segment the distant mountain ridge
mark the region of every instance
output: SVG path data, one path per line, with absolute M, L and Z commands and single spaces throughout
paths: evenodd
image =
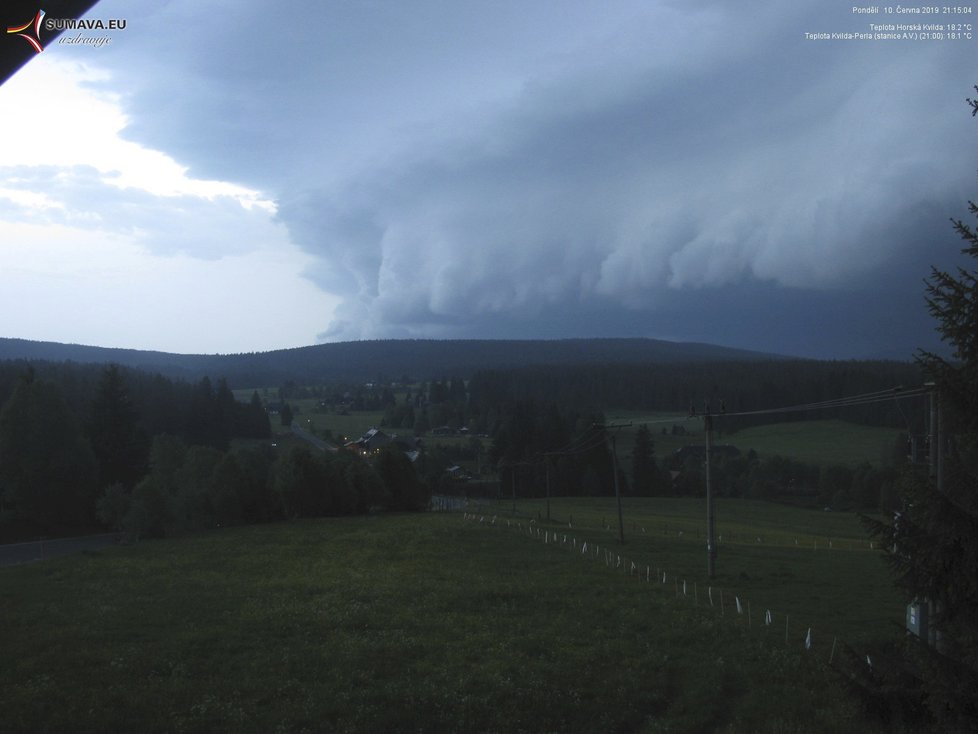
M 301 384 L 325 381 L 356 381 L 399 380 L 404 376 L 424 380 L 453 376 L 468 377 L 477 370 L 547 365 L 666 363 L 792 359 L 783 356 L 700 343 L 689 343 L 637 338 L 611 338 L 540 340 L 379 340 L 331 343 L 266 352 L 220 355 L 185 355 L 172 353 L 0 338 L 0 360 L 15 360 L 88 363 L 112 363 L 193 381 L 203 376 L 226 377 L 231 385 L 238 388 L 276 385 L 291 379 Z

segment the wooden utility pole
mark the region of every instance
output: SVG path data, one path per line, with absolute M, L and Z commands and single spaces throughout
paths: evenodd
M 547 521 L 551 521 L 550 502 L 550 460 L 545 458 L 546 478 L 546 503 Z
M 944 439 L 942 430 L 941 419 L 940 397 L 936 384 L 928 383 L 931 387 L 930 396 L 930 416 L 929 437 L 930 443 L 928 460 L 929 464 L 929 477 L 937 488 L 938 492 L 943 492 L 943 455 L 942 444 Z M 927 645 L 941 652 L 944 646 L 941 634 L 934 623 L 934 619 L 942 610 L 939 603 L 928 598 L 927 602 L 928 612 L 928 628 Z
M 610 434 L 613 466 L 614 484 L 619 523 L 619 536 L 620 544 L 624 545 L 624 533 L 623 518 L 620 489 L 619 485 L 618 468 L 616 446 L 616 438 L 615 434 Z M 613 429 L 618 429 L 631 426 L 633 424 L 629 423 L 605 425 L 597 424 L 593 424 L 602 430 Z
M 516 511 L 516 466 L 515 464 L 511 466 L 512 472 L 512 513 L 515 517 Z
M 715 539 L 715 521 L 714 502 L 711 481 L 711 455 L 713 424 L 713 416 L 709 413 L 704 416 L 704 424 L 706 436 L 705 443 L 705 474 L 707 509 L 707 539 L 708 561 L 708 578 L 715 579 L 715 566 L 717 554 L 717 549 Z
M 624 544 L 623 516 L 622 511 L 621 497 L 619 483 L 616 444 L 616 438 L 613 434 L 611 437 L 615 493 L 616 497 L 619 525 L 619 534 L 620 544 Z

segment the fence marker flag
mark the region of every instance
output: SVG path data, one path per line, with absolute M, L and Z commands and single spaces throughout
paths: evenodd
M 709 602 L 711 607 L 714 605 L 712 595 L 712 586 L 708 586 L 708 594 Z
M 582 554 L 586 552 L 587 546 L 587 542 L 585 541 L 582 546 Z
M 772 616 L 770 610 L 767 610 L 765 614 L 765 625 L 769 625 L 772 624 Z
M 805 649 L 807 650 L 811 649 L 811 628 L 809 627 L 806 635 L 805 642 Z
M 687 589 L 686 582 L 684 579 L 683 586 L 683 596 L 685 597 L 687 594 Z
M 872 663 L 869 655 L 867 655 L 866 658 L 867 665 L 868 665 L 871 670 L 872 668 Z
M 631 562 L 630 571 L 630 575 L 633 574 L 636 570 L 636 566 L 634 562 Z
M 662 583 L 665 584 L 666 582 L 666 574 L 663 570 L 662 579 Z
M 735 600 L 737 612 L 739 614 L 743 614 L 743 611 L 741 603 L 739 599 L 739 596 L 735 596 Z

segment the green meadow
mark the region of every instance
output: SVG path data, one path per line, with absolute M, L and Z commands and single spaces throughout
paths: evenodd
M 328 519 L 241 528 L 112 548 L 25 566 L 0 568 L 0 693 L 4 731 L 489 732 L 792 732 L 877 731 L 828 667 L 832 634 L 850 642 L 896 634 L 887 627 L 903 613 L 888 586 L 878 552 L 863 547 L 855 519 L 745 502 L 720 505 L 723 538 L 710 607 L 703 541 L 694 537 L 700 509 L 685 500 L 636 500 L 626 504 L 626 545 L 615 544 L 617 528 L 606 530 L 614 505 L 606 500 L 554 500 L 548 525 L 543 501 L 520 503 L 515 517 L 499 506 L 472 506 L 467 515 L 455 513 Z M 801 546 L 815 538 L 834 546 L 832 551 Z M 667 573 L 667 584 L 645 572 L 642 565 Z M 812 650 L 802 640 L 809 625 L 815 630 Z M 767 606 L 774 612 L 773 625 L 761 623 Z M 746 614 L 737 615 L 734 594 L 739 594 Z M 628 561 L 608 564 L 607 551 Z M 762 544 L 745 538 L 763 532 Z
M 722 420 L 718 421 L 714 443 L 734 445 L 744 453 L 752 449 L 763 458 L 780 456 L 822 466 L 838 465 L 854 467 L 867 462 L 876 466 L 891 461 L 899 433 L 896 429 L 861 425 L 835 419 L 772 423 L 748 428 L 732 433 L 723 431 Z M 661 459 L 687 444 L 704 444 L 703 420 L 663 413 L 646 413 L 635 411 L 615 411 L 609 415 L 608 422 L 631 422 L 631 426 L 623 429 L 618 444 L 621 457 L 625 457 L 632 445 L 634 433 L 639 425 L 646 424 L 651 431 L 657 457 Z M 671 435 L 672 425 L 682 426 L 686 431 L 686 435 Z

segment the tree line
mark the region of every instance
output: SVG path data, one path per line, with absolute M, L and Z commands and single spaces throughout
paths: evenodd
M 343 389 L 319 389 L 330 410 L 384 410 L 383 426 L 423 434 L 436 428 L 465 429 L 471 434 L 494 436 L 504 429 L 515 404 L 576 406 L 576 410 L 597 415 L 612 408 L 682 413 L 725 410 L 724 431 L 731 432 L 771 422 L 771 415 L 736 415 L 732 414 L 796 406 L 921 384 L 924 378 L 918 364 L 889 361 L 752 360 L 748 361 L 584 365 L 561 364 L 478 370 L 468 380 L 458 374 L 405 387 L 397 397 L 387 384 L 351 385 Z M 894 427 L 915 436 L 926 432 L 922 414 L 905 414 L 895 400 L 812 411 L 787 412 L 777 415 L 777 422 L 835 418 L 865 425 Z
M 615 489 L 614 466 L 618 466 L 618 489 L 625 496 L 700 497 L 705 495 L 704 452 L 695 448 L 686 455 L 656 455 L 654 435 L 646 425 L 639 426 L 630 445 L 615 438 L 598 411 L 583 411 L 525 400 L 499 406 L 503 416 L 494 434 L 489 458 L 496 466 L 500 482 L 499 493 L 505 498 L 514 492 L 520 496 L 613 496 Z M 779 456 L 760 457 L 752 450 L 745 453 L 715 451 L 711 461 L 712 480 L 715 496 L 785 501 L 840 510 L 893 510 L 899 507 L 897 482 L 909 460 L 906 454 L 906 435 L 896 439 L 891 456 L 879 467 L 865 463 L 857 467 L 817 465 Z
M 922 372 L 916 364 L 888 361 L 763 360 L 745 361 L 633 364 L 536 366 L 504 370 L 487 370 L 476 373 L 469 383 L 469 418 L 481 426 L 491 425 L 494 407 L 507 402 L 531 398 L 566 405 L 591 405 L 603 410 L 624 408 L 650 411 L 703 412 L 707 405 L 717 412 L 722 404 L 729 414 L 800 405 L 906 386 L 918 386 L 923 380 Z M 907 429 L 907 419 L 894 402 L 819 411 L 818 418 L 838 418 L 856 423 Z M 771 416 L 730 416 L 724 419 L 729 431 L 770 422 Z M 811 420 L 812 413 L 784 413 L 778 420 Z M 920 423 L 913 430 L 923 430 Z
M 386 451 L 368 464 L 351 456 L 326 457 L 300 446 L 277 452 L 270 446 L 271 428 L 268 415 L 257 392 L 246 403 L 236 400 L 225 379 L 183 382 L 122 367 L 0 361 L 0 542 L 89 531 L 102 527 L 127 530 L 134 537 L 162 536 L 193 529 L 288 518 L 361 512 L 380 507 L 395 510 L 417 509 L 427 505 L 427 490 L 404 455 Z M 232 448 L 232 439 L 261 439 L 264 444 Z

